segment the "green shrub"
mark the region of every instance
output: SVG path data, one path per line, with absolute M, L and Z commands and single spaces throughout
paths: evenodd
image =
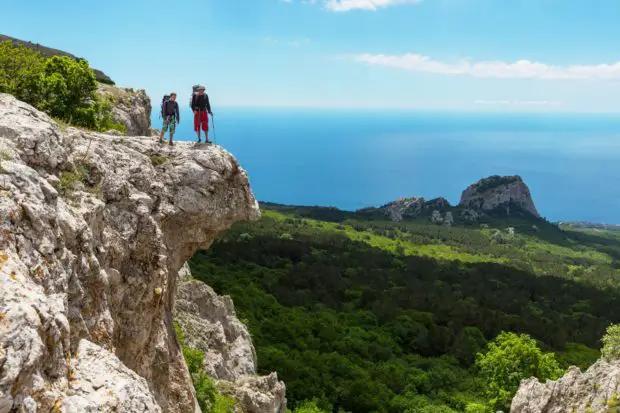
M 488 351 L 484 354 L 479 353 L 476 362 L 482 376 L 486 381 L 486 390 L 492 408 L 509 410 L 511 401 L 518 388 L 522 379 L 536 377 L 542 381 L 548 379 L 557 379 L 562 373 L 553 353 L 542 353 L 534 339 L 524 334 L 518 335 L 514 333 L 501 332 L 495 340 L 488 345 Z
M 601 351 L 603 358 L 609 361 L 617 360 L 620 359 L 620 324 L 615 324 L 608 327 L 605 334 L 602 339 L 604 345 Z
M 300 406 L 294 410 L 294 413 L 327 413 L 319 407 L 318 406 L 316 401 L 307 401 L 303 403 Z
M 235 401 L 232 397 L 219 394 L 216 394 L 215 400 L 212 410 L 211 408 L 211 413 L 235 413 Z
M 197 349 L 194 349 L 186 345 L 184 335 L 179 325 L 175 323 L 174 328 L 178 339 L 182 349 L 183 355 L 191 377 L 196 394 L 196 398 L 202 411 L 206 413 L 234 413 L 235 400 L 229 396 L 224 396 L 219 393 L 213 380 L 207 375 L 202 366 L 205 356 L 203 352 Z
M 87 183 L 89 175 L 88 169 L 84 165 L 80 165 L 73 171 L 65 171 L 61 172 L 59 181 L 56 188 L 62 195 L 67 194 L 73 191 L 78 189 Z
M 10 42 L 1 42 L 0 47 L 0 92 L 12 94 L 17 98 L 30 104 L 52 116 L 74 125 L 100 131 L 112 129 L 124 132 L 124 126 L 113 121 L 111 115 L 111 106 L 97 95 L 97 82 L 93 71 L 85 60 L 77 60 L 63 56 L 56 56 L 46 59 L 39 53 L 22 46 L 15 46 Z
M 198 403 L 203 412 L 212 412 L 216 402 L 217 390 L 213 381 L 203 370 L 199 372 L 191 375 Z
M 167 162 L 168 159 L 165 157 L 160 155 L 154 154 L 153 154 L 149 156 L 149 157 L 153 166 L 158 166 L 163 164 Z

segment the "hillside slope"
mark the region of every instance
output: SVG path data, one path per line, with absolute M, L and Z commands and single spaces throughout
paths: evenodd
M 76 59 L 81 59 L 67 52 L 56 49 L 51 48 L 35 43 L 18 39 L 8 36 L 0 34 L 0 42 L 9 41 L 15 45 L 21 45 L 33 50 L 37 51 L 46 57 L 59 56 L 64 56 Z M 114 81 L 108 76 L 100 70 L 94 69 L 95 74 L 98 81 L 102 83 L 110 85 L 115 85 Z
M 545 350 L 553 350 L 564 369 L 573 363 L 585 369 L 598 358 L 599 340 L 608 324 L 620 321 L 615 309 L 620 303 L 620 239 L 565 230 L 531 215 L 485 216 L 483 224 L 436 225 L 429 215 L 418 215 L 395 222 L 387 216 L 362 211 L 350 212 L 329 208 L 302 207 L 265 204 L 261 221 L 237 224 L 207 251 L 200 251 L 190 262 L 194 276 L 213 287 L 217 293 L 232 295 L 240 318 L 247 322 L 255 344 L 261 373 L 275 370 L 286 383 L 291 408 L 316 397 L 327 411 L 372 412 L 462 412 L 469 404 L 484 403 L 485 390 L 472 365 L 477 353 L 502 330 L 531 334 Z

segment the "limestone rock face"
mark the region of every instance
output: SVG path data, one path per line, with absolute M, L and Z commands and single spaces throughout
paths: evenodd
M 390 203 L 380 208 L 392 221 L 402 221 L 406 217 L 418 216 L 422 211 L 426 200 L 422 197 L 415 197 L 413 198 L 404 198 Z
M 112 104 L 112 116 L 115 121 L 125 125 L 127 136 L 151 136 L 151 114 L 152 108 L 150 99 L 143 89 L 136 90 L 129 88 L 119 88 L 108 85 L 100 84 L 99 89 L 99 93 L 108 99 Z
M 207 248 L 219 234 L 237 220 L 257 219 L 260 213 L 245 172 L 228 152 L 216 146 L 197 147 L 179 142 L 172 148 L 158 146 L 153 138 L 139 137 L 127 139 L 70 128 L 63 130 L 42 112 L 5 94 L 0 94 L 0 412 L 21 411 L 61 411 L 194 412 L 193 388 L 172 327 L 172 314 L 179 270 L 198 248 Z
M 248 329 L 237 318 L 232 300 L 229 296 L 219 296 L 208 286 L 199 280 L 192 280 L 189 268 L 186 264 L 179 275 L 180 277 L 174 309 L 174 317 L 184 334 L 186 343 L 190 347 L 198 349 L 205 353 L 203 367 L 208 374 L 218 381 L 218 386 L 225 393 L 234 397 L 237 402 L 237 411 L 243 413 L 284 413 L 286 409 L 285 385 L 277 379 L 276 372 L 262 378 L 256 375 L 257 366 L 255 350 Z
M 244 375 L 256 373 L 256 354 L 247 328 L 237 319 L 232 301 L 229 296 L 218 296 L 213 289 L 200 281 L 194 280 L 188 280 L 180 283 L 177 293 L 174 315 L 175 322 L 179 324 L 185 336 L 186 345 L 205 352 L 204 369 L 211 377 L 222 380 L 235 381 Z
M 517 393 L 513 399 L 510 413 L 601 413 L 615 411 L 620 405 L 620 362 L 610 363 L 600 360 L 583 373 L 576 367 L 571 367 L 563 377 L 556 381 L 548 381 L 543 384 L 534 378 L 523 380 Z
M 489 211 L 495 210 L 500 207 L 506 207 L 508 212 L 511 205 L 515 205 L 534 216 L 539 217 L 529 189 L 520 176 L 508 176 L 506 177 L 494 176 L 481 180 L 465 189 L 462 194 L 460 202 L 460 206 L 477 210 Z

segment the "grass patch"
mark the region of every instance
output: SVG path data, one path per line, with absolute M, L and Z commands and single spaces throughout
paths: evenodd
M 156 154 L 150 154 L 149 157 L 153 166 L 158 166 L 166 163 L 167 161 L 168 163 L 168 158 L 164 156 Z
M 186 345 L 184 335 L 179 325 L 175 323 L 174 328 L 182 349 L 183 355 L 187 365 L 195 390 L 198 403 L 202 411 L 206 413 L 234 413 L 235 402 L 232 397 L 223 395 L 218 391 L 212 378 L 208 376 L 202 367 L 205 355 L 202 351 L 190 347 Z
M 81 189 L 87 184 L 89 176 L 89 171 L 84 165 L 80 165 L 73 171 L 65 171 L 61 172 L 59 181 L 56 188 L 61 194 L 66 195 L 76 190 Z

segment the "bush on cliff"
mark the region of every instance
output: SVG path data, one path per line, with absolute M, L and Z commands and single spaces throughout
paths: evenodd
M 520 384 L 521 380 L 531 377 L 536 377 L 542 381 L 549 379 L 557 379 L 563 373 L 558 364 L 553 353 L 542 353 L 534 339 L 524 334 L 519 335 L 512 333 L 502 332 L 495 340 L 488 345 L 488 351 L 484 354 L 478 353 L 476 364 L 486 381 L 486 387 L 492 408 L 509 410 L 511 401 Z
M 609 361 L 620 360 L 620 324 L 616 324 L 608 327 L 605 334 L 602 339 L 604 345 L 601 351 L 603 358 Z
M 17 98 L 30 104 L 52 116 L 74 125 L 102 131 L 114 129 L 124 132 L 124 127 L 111 119 L 111 105 L 97 95 L 97 83 L 94 72 L 84 60 L 77 61 L 68 57 L 62 57 L 56 56 L 46 59 L 39 53 L 22 46 L 15 46 L 10 42 L 2 42 L 0 46 L 0 92 L 12 94 Z

